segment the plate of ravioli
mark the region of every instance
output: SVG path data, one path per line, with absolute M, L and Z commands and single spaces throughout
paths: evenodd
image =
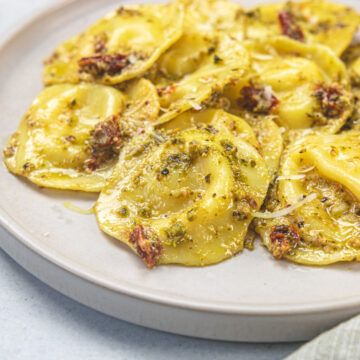
M 0 239 L 1 247 L 37 277 L 76 300 L 118 318 L 157 329 L 198 337 L 242 341 L 285 341 L 305 339 L 360 311 L 360 290 L 358 283 L 360 252 L 360 39 L 358 34 L 360 8 L 356 1 L 331 2 L 322 0 L 286 2 L 256 1 L 253 5 L 225 0 L 176 0 L 168 3 L 102 1 L 67 1 L 45 11 L 17 29 L 0 47 L 0 97 L 3 157 L 0 180 L 3 195 L 0 207 L 0 222 L 11 235 Z

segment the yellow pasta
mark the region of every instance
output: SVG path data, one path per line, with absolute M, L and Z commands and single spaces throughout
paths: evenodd
M 295 262 L 310 265 L 324 265 L 340 261 L 349 261 L 360 258 L 360 148 L 360 133 L 355 131 L 336 135 L 313 135 L 300 140 L 293 144 L 286 152 L 283 159 L 279 178 L 267 202 L 267 207 L 272 213 L 261 215 L 257 223 L 257 230 L 262 236 L 265 244 L 277 259 L 282 257 Z M 270 219 L 265 219 L 267 214 Z
M 279 167 L 280 161 L 281 156 L 283 151 L 283 135 L 281 130 L 277 124 L 273 121 L 271 117 L 265 117 L 261 121 L 257 121 L 252 123 L 252 127 L 255 133 L 260 146 L 261 152 L 269 172 L 270 178 L 274 178 L 277 173 Z
M 346 69 L 341 60 L 332 53 L 327 47 L 313 44 L 307 45 L 285 37 L 274 37 L 261 41 L 251 41 L 244 43 L 252 58 L 252 73 L 247 80 L 243 79 L 227 89 L 224 95 L 231 99 L 234 108 L 240 112 L 244 118 L 260 118 L 271 114 L 276 122 L 287 129 L 313 129 L 334 133 L 342 127 L 351 113 L 353 104 L 349 81 Z
M 11 138 L 5 150 L 5 162 L 9 170 L 16 174 L 24 176 L 33 182 L 41 186 L 89 191 L 100 191 L 113 164 L 113 156 L 118 152 L 121 145 L 120 126 L 117 120 L 119 115 L 125 107 L 125 98 L 122 93 L 112 88 L 99 85 L 77 85 L 63 84 L 46 88 L 35 100 L 23 118 L 18 130 Z M 100 143 L 108 130 L 110 143 L 103 155 Z M 96 153 L 92 154 L 92 147 L 97 148 Z M 94 162 L 99 162 L 97 169 Z M 95 130 L 96 134 L 91 135 Z
M 183 13 L 183 5 L 177 1 L 168 5 L 150 5 L 121 7 L 117 10 L 110 13 L 82 34 L 76 36 L 57 48 L 53 55 L 47 60 L 43 75 L 44 83 L 47 85 L 70 82 L 78 82 L 79 80 L 99 82 L 105 84 L 117 84 L 143 74 L 147 71 L 166 49 L 179 39 L 182 33 Z
M 243 41 L 245 29 L 245 17 L 244 12 L 241 6 L 226 0 L 181 0 L 185 8 L 184 24 L 182 37 L 164 53 L 158 61 L 158 68 L 162 75 L 171 80 L 175 81 L 196 70 L 199 65 L 208 54 L 214 52 L 218 37 L 225 34 L 239 41 Z
M 5 150 L 5 163 L 12 172 L 26 177 L 33 182 L 41 186 L 96 192 L 101 190 L 107 177 L 117 160 L 118 154 L 125 141 L 137 131 L 145 128 L 152 121 L 157 118 L 159 107 L 156 89 L 145 78 L 128 86 L 126 95 L 111 87 L 92 84 L 71 85 L 67 84 L 55 85 L 47 88 L 37 97 L 24 117 L 17 132 L 11 138 Z
M 131 135 L 152 125 L 157 121 L 160 110 L 160 105 L 157 90 L 153 84 L 147 79 L 142 78 L 128 83 L 124 90 L 127 97 L 126 109 L 123 112 L 121 117 L 124 124 L 126 124 L 128 131 L 131 130 Z
M 336 55 L 340 56 L 350 43 L 355 32 L 360 22 L 360 17 L 353 9 L 349 8 L 344 5 L 320 0 L 312 0 L 314 1 L 294 2 L 290 1 L 286 2 L 272 4 L 262 5 L 247 12 L 247 37 L 253 39 L 263 39 L 270 36 L 283 35 L 287 36 L 301 42 L 314 43 L 320 43 L 327 46 L 333 50 Z
M 207 54 L 199 66 L 195 71 L 176 82 L 165 83 L 161 83 L 157 85 L 159 89 L 161 110 L 162 112 L 159 117 L 158 124 L 165 123 L 181 113 L 192 108 L 199 110 L 203 102 L 209 99 L 213 95 L 222 91 L 225 85 L 245 75 L 249 65 L 249 57 L 247 52 L 242 45 L 233 39 L 227 36 L 222 36 L 218 41 L 217 45 L 214 51 Z
M 357 130 L 360 130 L 360 109 L 358 100 L 360 95 L 360 44 L 353 42 L 355 43 L 348 47 L 341 57 L 346 64 L 350 79 L 352 88 L 352 92 L 354 96 L 354 109 L 351 117 L 349 117 L 345 127 Z
M 202 266 L 216 263 L 232 256 L 242 250 L 247 228 L 251 221 L 251 210 L 259 209 L 266 194 L 269 181 L 266 167 L 257 150 L 252 146 L 227 132 L 218 131 L 215 135 L 204 129 L 191 129 L 183 131 L 152 133 L 141 139 L 137 138 L 121 152 L 119 163 L 102 192 L 96 205 L 97 219 L 102 230 L 131 247 L 149 267 L 166 264 L 180 264 L 188 266 Z

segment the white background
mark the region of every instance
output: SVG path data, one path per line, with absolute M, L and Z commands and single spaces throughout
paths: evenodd
M 143 328 L 120 321 L 98 313 L 69 299 L 45 285 L 23 270 L 0 249 L 0 360 L 24 359 L 53 360 L 64 359 L 68 360 L 115 359 L 142 359 L 185 359 L 194 360 L 208 358 L 212 360 L 220 359 L 253 360 L 281 359 L 297 348 L 300 343 L 284 344 L 255 344 L 233 343 L 192 339 Z M 62 0 L 0 0 L 0 38 L 10 32 L 14 26 L 41 8 Z M 8 236 L 1 229 L 0 236 Z M 114 8 L 119 4 L 114 0 Z

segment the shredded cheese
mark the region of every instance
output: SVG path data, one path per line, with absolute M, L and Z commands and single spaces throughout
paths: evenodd
M 213 79 L 209 77 L 207 78 L 199 78 L 199 82 L 206 84 L 211 82 Z
M 271 213 L 267 213 L 255 212 L 252 214 L 254 217 L 266 219 L 270 219 L 274 218 L 281 217 L 291 214 L 294 210 L 314 200 L 318 196 L 316 193 L 312 193 L 296 203 L 290 206 L 277 211 Z
M 272 100 L 272 95 L 273 91 L 271 86 L 270 85 L 266 85 L 264 88 L 264 95 L 266 100 L 271 102 Z
M 276 180 L 276 181 L 285 180 L 299 180 L 305 177 L 305 175 L 303 174 L 300 174 L 296 175 L 282 176 L 278 176 Z
M 302 173 L 306 173 L 314 169 L 315 167 L 316 166 L 312 166 L 308 168 L 300 171 L 298 172 Z
M 256 60 L 273 60 L 273 56 L 268 54 L 260 53 L 255 53 L 251 54 L 251 57 Z
M 191 105 L 194 110 L 198 111 L 202 110 L 202 106 L 199 104 L 193 101 L 191 101 L 187 102 Z
M 158 141 L 162 143 L 165 143 L 166 142 L 166 138 L 165 140 L 161 135 L 155 133 L 155 132 L 153 133 L 152 134 L 153 138 Z

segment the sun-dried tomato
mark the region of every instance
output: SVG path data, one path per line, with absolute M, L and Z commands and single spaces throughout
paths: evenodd
M 80 72 L 85 72 L 93 75 L 94 76 L 103 76 L 105 73 L 111 76 L 122 72 L 123 69 L 130 64 L 129 60 L 127 55 L 117 54 L 103 54 L 99 55 L 81 58 L 78 62 L 80 68 Z
M 138 254 L 144 262 L 150 269 L 156 265 L 158 261 L 159 257 L 162 253 L 163 249 L 160 241 L 155 233 L 150 226 L 146 226 L 140 225 L 136 225 L 133 230 L 129 235 L 129 240 L 131 244 L 135 245 L 136 250 Z
M 300 232 L 298 227 L 294 225 L 286 225 L 277 225 L 272 227 L 271 230 L 270 239 L 272 243 L 273 247 L 272 251 L 274 256 L 277 258 L 281 258 L 283 254 L 287 252 L 290 248 L 300 241 Z
M 104 162 L 112 158 L 118 154 L 120 150 L 122 144 L 122 140 L 123 134 L 120 125 L 119 121 L 118 116 L 113 116 L 109 119 L 96 124 L 95 129 L 91 133 L 90 138 L 88 142 L 88 148 L 91 155 L 90 159 L 86 160 L 85 164 L 85 168 L 94 171 Z
M 284 10 L 278 13 L 278 19 L 282 32 L 282 34 L 291 38 L 295 40 L 303 42 L 305 39 L 304 33 L 300 27 L 297 23 L 294 14 L 290 11 L 288 10 Z
M 173 93 L 174 92 L 176 87 L 175 83 L 172 84 L 166 87 L 161 88 L 157 88 L 157 92 L 159 97 L 161 97 L 165 95 L 169 95 Z
M 262 114 L 271 114 L 279 104 L 279 100 L 272 94 L 270 86 L 269 88 L 251 85 L 243 87 L 240 92 L 241 96 L 237 101 L 239 106 L 244 108 L 255 113 Z
M 343 87 L 336 83 L 334 83 L 328 86 L 323 84 L 317 86 L 315 90 L 316 90 L 315 95 L 320 102 L 321 109 L 325 116 L 331 118 L 340 116 L 345 110 L 346 103 L 343 98 L 344 92 Z

